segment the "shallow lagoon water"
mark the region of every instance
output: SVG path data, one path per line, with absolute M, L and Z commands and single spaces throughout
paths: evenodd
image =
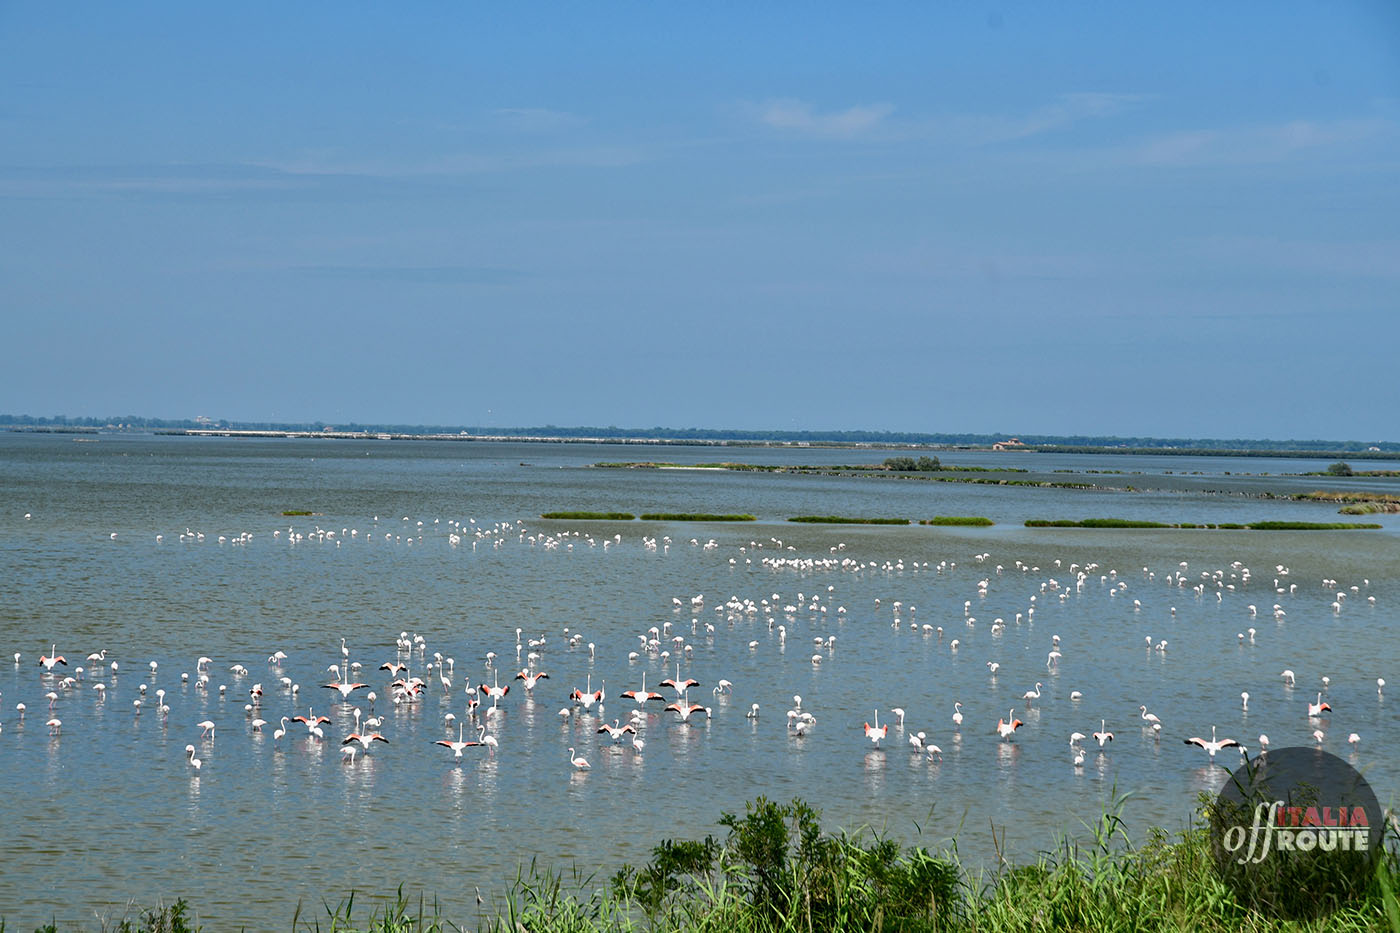
M 1180 739 L 1217 727 L 1251 746 L 1264 731 L 1276 746 L 1312 743 L 1311 732 L 1366 773 L 1385 804 L 1396 794 L 1400 711 L 1375 678 L 1400 686 L 1400 519 L 1382 515 L 1380 532 L 1107 531 L 1021 528 L 1025 518 L 1125 517 L 1164 521 L 1337 520 L 1335 506 L 1261 500 L 1246 493 L 1337 487 L 1326 478 L 1241 475 L 1319 470 L 1323 461 L 947 453 L 945 463 L 1022 466 L 1047 479 L 1085 480 L 1055 470 L 1134 470 L 1091 479 L 1143 491 L 978 486 L 865 477 L 588 469 L 596 460 L 877 462 L 889 452 L 422 442 L 284 441 L 172 438 L 0 436 L 0 627 L 0 677 L 0 770 L 10 791 L 0 803 L 8 840 L 0 876 L 0 915 L 18 929 L 55 917 L 67 923 L 183 895 L 211 925 L 269 927 L 348 895 L 423 891 L 469 922 L 478 886 L 489 897 L 528 860 L 609 873 L 663 839 L 717 832 L 716 819 L 758 795 L 808 798 L 834 827 L 872 826 L 938 848 L 954 837 L 968 864 L 994 866 L 993 827 L 1012 857 L 1031 857 L 1126 792 L 1129 826 L 1180 828 L 1225 773 Z M 601 741 L 595 716 L 558 717 L 572 688 L 607 681 L 606 721 L 631 714 L 620 692 L 674 674 L 674 666 L 639 648 L 638 635 L 668 623 L 694 650 L 682 669 L 714 716 L 686 724 L 649 709 L 642 754 Z M 365 693 L 344 704 L 323 688 L 343 638 L 377 692 L 388 743 L 345 765 L 339 743 Z M 411 659 L 415 674 L 438 652 L 455 659 L 453 692 L 394 707 L 380 670 L 401 631 L 423 635 L 428 651 Z M 491 721 L 499 750 L 452 760 L 444 715 L 465 716 L 464 682 L 491 681 L 487 651 L 512 689 Z M 540 521 L 546 509 L 753 512 L 761 521 L 742 525 Z M 782 519 L 803 514 L 989 515 L 992 529 L 794 526 Z M 55 641 L 73 669 L 102 647 L 121 669 L 62 690 L 36 663 Z M 529 698 L 516 680 L 516 630 L 547 641 L 537 666 L 550 674 Z M 310 707 L 333 718 L 324 743 L 296 730 L 274 742 L 277 721 Z M 1095 731 L 1103 717 L 1117 738 L 1073 768 L 1068 733 Z M 876 752 L 860 724 L 899 706 L 908 716 Z M 818 721 L 809 737 L 792 738 L 785 724 L 796 693 Z M 252 682 L 264 683 L 263 734 L 251 733 L 243 707 Z M 214 658 L 208 692 L 180 682 L 202 654 Z M 1012 743 L 999 742 L 993 726 L 1013 706 L 1025 724 Z M 944 749 L 941 762 L 913 754 L 906 737 L 919 730 Z M 1332 714 L 1314 723 L 1305 716 L 1325 674 Z M 730 597 L 773 604 L 769 614 L 725 611 Z M 1140 703 L 1164 720 L 1160 741 L 1141 726 Z M 593 763 L 585 774 L 569 768 L 570 745 Z M 1028 710 L 1019 697 L 1039 680 L 1043 696 Z M 63 730 L 48 736 L 50 689 Z M 196 776 L 182 751 L 190 743 L 204 763 Z M 787 563 L 791 559 L 854 561 L 846 567 Z M 731 697 L 710 693 L 719 677 L 735 683 Z M 959 699 L 967 719 L 957 733 L 949 717 Z M 301 686 L 296 699 L 276 685 L 284 674 Z M 131 706 L 144 682 L 149 700 L 138 717 Z M 168 690 L 164 722 L 149 697 Z M 597 647 L 568 647 L 565 628 Z M 1079 586 L 1070 565 L 1096 565 Z M 289 654 L 279 672 L 266 659 L 277 649 Z M 1368 487 L 1396 493 L 1399 482 L 1371 480 Z M 1277 675 L 1286 667 L 1299 677 L 1290 691 Z M 1053 634 L 1064 656 L 1047 668 Z M 216 721 L 212 742 L 195 724 Z

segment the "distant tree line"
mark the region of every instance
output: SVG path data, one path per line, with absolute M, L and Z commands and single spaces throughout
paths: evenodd
M 1310 440 L 1161 438 L 1075 435 L 1031 435 L 903 432 L 858 430 L 838 431 L 746 430 L 738 429 L 594 426 L 571 427 L 554 425 L 523 427 L 336 422 L 333 430 L 353 433 L 450 434 L 579 438 L 651 438 L 674 440 L 860 444 L 880 446 L 987 446 L 1017 438 L 1030 450 L 1080 452 L 1090 448 L 1109 453 L 1200 455 L 1256 452 L 1260 455 L 1283 456 L 1321 452 L 1343 453 L 1360 459 L 1392 457 L 1400 453 L 1400 442 Z M 0 426 L 24 428 L 102 428 L 119 425 L 132 430 L 194 430 L 207 429 L 299 432 L 320 431 L 329 426 L 324 422 L 259 422 L 218 419 L 167 419 L 132 415 L 105 417 L 53 415 L 41 416 L 0 413 Z

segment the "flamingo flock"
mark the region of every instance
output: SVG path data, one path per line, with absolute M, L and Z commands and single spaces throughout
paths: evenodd
M 405 716 L 426 728 L 445 768 L 461 768 L 474 757 L 518 756 L 527 737 L 510 726 L 510 710 L 558 702 L 559 731 L 534 740 L 557 743 L 557 766 L 578 781 L 607 779 L 588 759 L 646 761 L 658 743 L 704 742 L 711 729 L 740 729 L 788 742 L 794 754 L 817 743 L 833 743 L 877 757 L 907 754 L 942 768 L 947 747 L 965 761 L 980 748 L 1005 756 L 1024 748 L 1065 749 L 1042 723 L 1067 721 L 1071 769 L 1083 769 L 1092 738 L 1097 756 L 1135 753 L 1130 722 L 1142 726 L 1140 746 L 1155 747 L 1165 735 L 1205 751 L 1210 765 L 1227 749 L 1247 753 L 1245 742 L 1220 736 L 1217 724 L 1193 726 L 1154 695 L 1115 700 L 1100 696 L 1095 644 L 1035 629 L 1067 602 L 1097 593 L 1121 601 L 1132 620 L 1106 625 L 1094 640 L 1133 641 L 1150 670 L 1173 665 L 1176 651 L 1162 635 L 1179 625 L 1176 601 L 1209 600 L 1257 619 L 1259 608 L 1233 606 L 1236 596 L 1267 589 L 1275 626 L 1288 624 L 1284 601 L 1301 591 L 1280 564 L 1271 588 L 1240 562 L 1191 574 L 1186 563 L 1133 575 L 1134 599 L 1123 598 L 1130 580 L 1091 561 L 1055 560 L 1052 568 L 981 552 L 959 560 L 859 559 L 842 542 L 825 555 L 805 556 L 775 537 L 741 543 L 689 539 L 694 552 L 731 569 L 733 588 L 763 590 L 719 599 L 691 592 L 660 601 L 630 637 L 600 629 L 590 638 L 563 621 L 516 627 L 514 645 L 486 633 L 463 644 L 408 631 L 367 637 L 357 652 L 349 635 L 318 647 L 250 645 L 233 657 L 200 652 L 190 674 L 166 674 L 180 659 L 149 660 L 134 646 L 98 645 L 71 674 L 55 640 L 39 657 L 35 696 L 47 701 L 50 740 L 65 747 L 82 742 L 85 710 L 130 702 L 131 717 L 146 715 L 190 733 L 182 764 L 192 776 L 219 772 L 216 743 L 264 740 L 262 726 L 277 721 L 269 744 L 276 754 L 289 755 L 324 742 L 339 744 L 346 769 L 400 756 Z M 1254 677 L 1211 713 L 1242 728 L 1255 703 L 1291 704 L 1297 715 L 1270 728 L 1326 748 L 1334 708 L 1327 694 L 1345 681 L 1343 672 L 1312 678 L 1314 701 L 1291 699 L 1301 680 L 1292 667 L 1277 676 Z M 910 647 L 885 659 L 889 669 L 923 667 L 933 687 L 911 693 L 898 677 L 853 678 L 845 687 L 874 713 L 863 723 L 827 689 L 806 700 L 795 694 L 785 722 L 760 717 L 760 704 L 784 686 L 840 683 L 846 655 L 868 654 L 876 632 Z M 533 532 L 516 522 L 470 528 L 449 522 L 448 545 L 501 548 L 513 543 L 543 552 L 620 551 L 623 536 Z M 935 587 L 966 585 L 953 612 L 917 608 L 912 597 L 845 598 L 848 580 L 922 595 Z M 958 651 L 970 652 L 982 686 L 955 695 L 937 688 L 938 672 L 958 663 Z M 288 532 L 284 541 L 294 546 L 359 540 L 359 534 Z M 292 653 L 330 677 L 305 694 L 293 673 Z M 636 686 L 620 692 L 631 711 L 609 718 L 606 674 Z M 816 650 L 813 664 L 784 666 L 780 661 L 790 638 Z M 1223 641 L 1233 650 L 1254 651 L 1270 634 L 1253 627 Z M 1342 595 L 1333 611 L 1342 618 L 1375 608 L 1375 600 L 1346 602 Z M 647 554 L 668 554 L 675 541 L 643 536 L 639 546 Z M 26 704 L 12 702 L 8 736 L 22 731 Z M 1347 732 L 1350 755 L 1363 754 L 1361 733 Z M 1376 702 L 1384 702 L 1385 679 L 1371 674 Z M 1001 647 L 1013 638 L 1026 647 L 1026 657 Z M 138 683 L 120 672 L 123 662 L 142 672 Z M 1267 754 L 1269 737 L 1259 732 L 1255 752 Z M 387 723 L 376 703 L 394 713 Z M 975 583 L 959 574 L 970 566 Z M 19 671 L 24 651 L 12 655 Z

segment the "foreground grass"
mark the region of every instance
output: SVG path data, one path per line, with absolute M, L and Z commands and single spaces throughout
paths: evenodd
M 435 901 L 405 897 L 402 887 L 390 902 L 358 916 L 355 896 L 307 915 L 300 908 L 291 920 L 294 933 L 421 933 L 472 929 L 494 933 L 597 933 L 604 931 L 662 931 L 760 933 L 837 931 L 977 933 L 1066 930 L 1099 933 L 1154 933 L 1158 931 L 1367 931 L 1400 933 L 1400 905 L 1395 892 L 1400 865 L 1393 837 L 1362 897 L 1324 918 L 1309 922 L 1286 922 L 1241 905 L 1215 872 L 1204 820 L 1175 838 L 1156 830 L 1141 848 L 1128 838 L 1117 807 L 1094 824 L 1083 842 L 1062 839 L 1033 862 L 988 873 L 967 872 L 953 850 L 937 854 L 866 833 L 829 835 L 821 831 L 818 813 L 799 799 L 783 806 L 759 797 L 743 814 L 725 814 L 718 824 L 728 831 L 722 838 L 662 841 L 647 866 L 624 866 L 610 878 L 540 871 L 532 862 L 494 903 L 479 899 L 475 917 L 448 919 Z M 101 927 L 122 933 L 186 933 L 200 928 L 182 900 L 174 905 Z M 52 924 L 37 933 L 58 933 Z

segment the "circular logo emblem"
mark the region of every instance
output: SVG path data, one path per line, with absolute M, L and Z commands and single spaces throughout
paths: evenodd
M 1311 920 L 1359 899 L 1372 880 L 1382 845 L 1384 814 L 1371 787 L 1361 775 L 1340 758 L 1315 748 L 1291 747 L 1268 751 L 1236 768 L 1210 808 L 1210 827 L 1213 855 L 1218 870 L 1241 904 L 1283 919 Z

